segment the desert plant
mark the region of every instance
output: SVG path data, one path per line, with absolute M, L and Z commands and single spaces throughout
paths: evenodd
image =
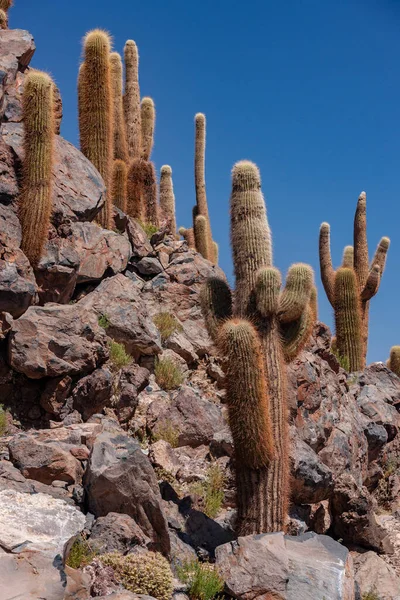
M 206 217 L 202 215 L 197 215 L 194 219 L 194 234 L 195 238 L 196 250 L 205 258 L 210 258 L 210 251 L 208 245 L 210 241 L 209 238 L 209 232 L 208 223 Z M 211 254 L 214 256 L 214 246 Z M 212 246 L 213 244 L 212 240 L 211 242 Z
M 152 432 L 152 441 L 156 442 L 160 440 L 163 440 L 167 442 L 174 448 L 178 447 L 179 439 L 180 432 L 176 428 L 170 420 L 166 420 L 166 421 L 160 424 L 155 432 Z
M 273 267 L 271 235 L 268 223 L 258 167 L 249 161 L 241 161 L 234 166 L 232 176 L 232 191 L 230 203 L 232 248 L 236 283 L 234 308 L 228 284 L 222 279 L 210 278 L 202 289 L 201 298 L 202 309 L 210 336 L 215 340 L 226 361 L 226 385 L 229 420 L 235 447 L 238 512 L 238 534 L 243 535 L 284 530 L 289 496 L 289 469 L 287 409 L 287 385 L 286 364 L 298 354 L 309 338 L 314 320 L 314 311 L 310 305 L 313 286 L 313 273 L 311 267 L 301 264 L 290 267 L 285 288 L 282 292 L 280 271 Z
M 172 313 L 168 312 L 160 312 L 153 317 L 153 321 L 155 325 L 160 333 L 161 339 L 163 343 L 175 332 L 178 331 L 178 332 L 184 330 L 181 324 Z
M 84 61 L 80 67 L 78 83 L 78 98 L 80 142 L 82 152 L 95 166 L 103 178 L 107 189 L 106 200 L 104 206 L 98 216 L 98 221 L 104 228 L 111 228 L 112 214 L 112 207 L 110 190 L 111 186 L 113 147 L 113 120 L 111 82 L 110 56 L 111 44 L 110 37 L 106 32 L 96 29 L 86 35 L 84 41 Z
M 193 228 L 188 228 L 180 227 L 179 229 L 179 233 L 185 240 L 186 241 L 189 248 L 196 248 L 196 246 Z
M 362 600 L 381 600 L 381 598 L 378 593 L 375 586 L 372 588 L 367 592 L 363 593 L 362 598 Z
M 143 198 L 143 178 L 145 163 L 142 158 L 134 158 L 130 164 L 127 179 L 127 214 L 133 218 L 141 221 L 145 220 L 145 210 Z
M 105 329 L 107 329 L 110 325 L 110 321 L 106 313 L 104 313 L 98 317 L 98 322 L 99 326 Z
M 8 27 L 8 11 L 11 7 L 13 4 L 13 0 L 0 0 L 0 28 L 3 29 L 7 29 Z
M 21 247 L 32 264 L 36 265 L 40 260 L 44 246 L 48 238 L 48 233 L 52 208 L 52 171 L 54 160 L 54 131 L 55 125 L 54 102 L 54 87 L 53 82 L 49 75 L 40 71 L 30 70 L 26 76 L 23 93 L 22 104 L 24 127 L 24 144 L 23 177 L 19 214 L 22 228 L 22 240 Z
M 366 225 L 366 195 L 363 191 L 359 196 L 354 221 L 354 248 L 348 245 L 344 251 L 342 265 L 337 271 L 333 270 L 330 246 L 330 227 L 328 223 L 322 223 L 320 230 L 319 243 L 320 268 L 322 281 L 327 297 L 335 312 L 336 340 L 338 351 L 341 356 L 348 356 L 350 364 L 350 371 L 355 371 L 365 368 L 368 340 L 369 303 L 373 296 L 378 292 L 385 265 L 387 252 L 390 244 L 389 238 L 385 237 L 381 238 L 371 263 L 369 265 Z
M 112 115 L 113 123 L 113 156 L 115 160 L 128 161 L 128 151 L 123 110 L 123 99 L 122 95 L 123 75 L 122 59 L 118 52 L 112 52 L 110 55 L 110 66 L 111 88 L 113 107 Z
M 125 67 L 125 78 L 124 110 L 125 118 L 126 134 L 129 156 L 131 160 L 140 158 L 141 144 L 141 120 L 140 97 L 140 93 L 138 71 L 139 61 L 138 50 L 136 44 L 133 40 L 128 40 L 125 45 L 124 51 Z
M 7 429 L 7 412 L 4 408 L 4 406 L 0 404 L 0 436 L 4 435 L 6 433 Z
M 130 354 L 127 353 L 123 344 L 114 341 L 110 339 L 109 344 L 110 360 L 115 370 L 118 370 L 128 365 L 132 362 L 132 358 Z
M 209 517 L 214 519 L 218 514 L 221 508 L 224 497 L 224 489 L 223 489 L 225 478 L 223 472 L 217 463 L 212 463 L 208 469 L 205 481 L 198 482 L 191 486 L 191 492 L 201 496 L 203 503 L 203 512 Z
M 134 593 L 148 595 L 160 600 L 170 600 L 173 589 L 173 575 L 168 561 L 159 553 L 151 552 L 135 554 L 130 554 L 124 556 L 116 552 L 101 556 L 102 563 L 113 568 L 116 578 L 125 588 Z
M 149 97 L 144 97 L 141 102 L 141 155 L 144 161 L 149 161 L 153 147 L 154 141 L 155 117 L 155 110 L 154 101 Z
M 122 160 L 114 160 L 113 166 L 112 179 L 112 186 L 111 195 L 113 204 L 126 214 L 127 208 L 127 167 L 126 163 Z
M 66 562 L 68 566 L 74 569 L 78 569 L 83 567 L 89 564 L 98 553 L 97 551 L 89 542 L 83 535 L 79 535 L 74 541 L 69 552 Z
M 177 573 L 180 580 L 188 586 L 187 590 L 190 600 L 212 600 L 218 596 L 223 591 L 224 585 L 224 581 L 213 564 L 206 563 L 202 563 L 195 559 L 193 560 L 184 562 L 181 566 L 177 566 Z
M 169 224 L 171 232 L 174 236 L 176 232 L 175 199 L 172 178 L 172 170 L 170 166 L 166 165 L 161 167 L 161 174 L 159 187 L 160 193 L 160 206 L 163 212 L 164 216 L 167 220 Z
M 196 202 L 196 206 L 193 215 L 193 224 L 196 242 L 196 249 L 202 254 L 204 258 L 214 261 L 214 250 L 207 202 L 205 176 L 205 158 L 206 136 L 206 119 L 204 113 L 199 113 L 195 115 L 195 176 Z M 200 214 L 205 220 L 205 227 L 206 243 L 202 243 L 200 247 L 197 247 L 198 241 L 196 234 L 196 219 Z
M 157 384 L 166 391 L 178 388 L 184 382 L 184 377 L 180 366 L 172 359 L 168 357 L 156 360 L 154 373 Z
M 396 375 L 400 377 L 400 346 L 393 346 L 390 351 L 390 356 L 388 362 L 387 360 L 387 365 L 389 369 L 395 373 Z

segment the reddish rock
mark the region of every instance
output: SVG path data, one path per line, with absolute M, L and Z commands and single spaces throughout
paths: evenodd
M 40 398 L 40 404 L 45 411 L 57 417 L 60 417 L 61 413 L 71 389 L 72 379 L 67 374 L 67 376 L 50 379 L 47 383 Z
M 102 411 L 105 406 L 107 406 L 111 398 L 112 391 L 113 379 L 111 372 L 105 367 L 96 370 L 92 373 L 82 378 L 74 389 L 72 397 L 73 397 L 74 406 L 82 415 L 85 421 L 92 415 Z
M 0 312 L 7 312 L 16 318 L 22 315 L 27 309 L 32 302 L 36 293 L 36 284 L 34 276 L 28 260 L 21 250 L 12 244 L 11 240 L 4 233 L 0 233 Z
M 128 218 L 126 229 L 127 234 L 132 247 L 132 256 L 135 258 L 141 258 L 146 257 L 152 254 L 153 250 L 145 232 L 144 232 L 142 228 L 137 221 L 131 218 Z
M 124 554 L 130 551 L 136 546 L 145 546 L 151 541 L 143 532 L 133 518 L 125 514 L 120 514 L 113 512 L 109 512 L 106 516 L 97 518 L 91 531 L 90 542 L 101 554 L 109 552 L 117 551 Z
M 29 32 L 22 30 L 7 30 L 0 30 L 0 104 L 1 108 L 0 115 L 2 119 L 7 103 L 4 99 L 4 95 L 7 89 L 15 83 L 18 71 L 24 71 L 29 64 L 35 51 L 35 44 L 32 36 Z
M 48 302 L 56 302 L 62 304 L 68 303 L 74 292 L 78 277 L 78 271 L 81 260 L 80 256 L 76 248 L 66 239 L 59 237 L 55 237 L 49 240 L 44 250 L 43 256 L 35 269 L 36 280 L 39 286 L 39 298 L 42 305 Z

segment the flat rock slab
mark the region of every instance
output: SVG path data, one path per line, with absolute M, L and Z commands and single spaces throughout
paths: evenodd
M 354 579 L 352 557 L 346 548 L 327 536 L 308 533 L 297 537 L 286 536 L 282 533 L 273 533 L 242 537 L 235 541 L 216 548 L 216 564 L 226 584 L 227 591 L 236 598 L 247 600 L 263 600 L 270 598 L 276 600 L 348 600 L 354 600 Z

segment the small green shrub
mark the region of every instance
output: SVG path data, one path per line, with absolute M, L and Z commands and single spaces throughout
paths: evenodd
M 150 238 L 151 240 L 152 235 L 158 231 L 158 228 L 154 225 L 150 223 L 145 223 L 139 220 L 137 220 L 137 221 L 142 228 L 149 240 Z
M 70 568 L 78 569 L 85 566 L 90 563 L 97 554 L 97 552 L 83 536 L 80 536 L 74 541 L 67 559 L 66 563 Z
M 173 575 L 168 561 L 159 553 L 149 552 L 145 554 L 131 554 L 124 556 L 115 552 L 101 556 L 101 560 L 105 565 L 110 566 L 114 569 L 116 579 L 126 588 L 136 594 L 144 594 L 152 596 L 160 600 L 170 600 L 173 590 Z
M 118 370 L 125 366 L 129 365 L 132 361 L 132 357 L 126 352 L 125 347 L 121 344 L 110 339 L 109 346 L 110 356 L 110 360 L 115 370 Z
M 4 435 L 6 433 L 7 427 L 7 412 L 4 408 L 0 403 L 0 436 Z
M 99 316 L 98 321 L 99 326 L 103 328 L 103 329 L 107 329 L 110 325 L 110 321 L 107 315 L 108 314 L 103 314 Z
M 173 359 L 169 358 L 163 358 L 156 361 L 154 374 L 157 384 L 164 390 L 170 390 L 178 388 L 184 381 L 184 377 L 181 369 Z
M 177 567 L 177 571 L 179 579 L 188 586 L 187 592 L 191 600 L 211 600 L 217 597 L 223 590 L 224 586 L 224 582 L 215 567 L 208 563 L 201 563 L 195 559 Z
M 331 351 L 336 357 L 340 365 L 346 372 L 350 372 L 350 362 L 348 357 L 340 355 L 340 354 L 337 347 L 335 342 L 333 342 L 331 346 Z
M 182 331 L 183 327 L 177 320 L 174 315 L 168 312 L 160 312 L 154 316 L 153 321 L 160 333 L 163 344 L 175 331 Z
M 173 485 L 177 483 L 175 478 L 172 473 L 168 471 L 162 467 L 156 466 L 155 468 L 154 466 L 154 471 L 158 480 L 161 481 L 165 481 Z
M 171 421 L 167 420 L 158 427 L 156 432 L 152 434 L 152 441 L 156 442 L 160 440 L 163 440 L 167 442 L 174 448 L 178 447 L 179 437 L 180 432 L 174 427 Z
M 197 494 L 202 498 L 204 505 L 204 512 L 208 517 L 212 518 L 216 517 L 221 508 L 224 497 L 224 493 L 223 489 L 224 485 L 224 475 L 218 464 L 214 463 L 208 469 L 206 480 L 203 482 L 199 482 L 191 486 L 191 492 Z
M 377 592 L 375 587 L 368 592 L 367 592 L 362 595 L 362 600 L 381 600 L 381 599 Z

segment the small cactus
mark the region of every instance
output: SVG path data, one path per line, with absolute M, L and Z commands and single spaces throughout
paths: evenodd
M 392 371 L 399 377 L 400 377 L 400 346 L 393 346 L 391 349 L 390 353 L 390 357 L 387 363 L 388 368 Z
M 154 101 L 148 97 L 144 97 L 141 103 L 141 141 L 142 157 L 145 161 L 149 161 L 153 147 L 154 141 L 155 115 L 155 110 Z
M 201 246 L 197 248 L 197 238 L 196 241 L 196 250 L 201 253 L 203 257 L 215 263 L 215 248 L 213 244 L 206 193 L 205 172 L 206 125 L 206 119 L 204 113 L 197 113 L 195 116 L 195 176 L 196 202 L 196 209 L 193 214 L 193 226 L 196 239 L 196 217 L 200 215 L 205 218 L 206 236 L 206 244 L 201 237 Z
M 171 166 L 165 165 L 161 167 L 160 185 L 159 183 L 160 193 L 160 206 L 165 218 L 168 220 L 172 234 L 176 236 L 175 199 L 172 178 L 172 171 Z
M 127 190 L 127 214 L 133 218 L 143 222 L 145 219 L 145 211 L 143 201 L 143 196 L 142 192 L 143 188 L 143 177 L 146 161 L 140 158 L 132 160 L 128 171 Z
M 112 52 L 110 55 L 110 62 L 111 80 L 113 107 L 113 145 L 114 149 L 113 154 L 115 160 L 128 161 L 128 152 L 124 119 L 123 110 L 122 87 L 122 83 L 123 73 L 121 56 L 116 52 Z
M 123 212 L 126 213 L 127 211 L 127 167 L 126 163 L 122 160 L 115 160 L 113 164 L 112 185 L 112 192 L 111 192 L 113 204 Z
M 136 44 L 133 40 L 128 40 L 125 45 L 124 51 L 125 67 L 125 79 L 124 110 L 125 117 L 126 135 L 130 160 L 140 159 L 141 145 L 141 120 L 140 93 L 138 71 L 139 61 L 138 50 Z
M 8 27 L 8 12 L 11 7 L 13 4 L 13 0 L 0 0 L 0 28 L 3 29 L 7 29 Z
M 99 223 L 106 228 L 111 228 L 112 208 L 110 189 L 111 185 L 113 151 L 111 74 L 109 57 L 111 48 L 110 36 L 102 30 L 93 30 L 87 34 L 84 40 L 84 62 L 81 66 L 79 74 L 78 86 L 80 140 L 82 153 L 94 164 L 103 178 L 107 189 L 106 202 L 98 217 Z
M 199 253 L 206 259 L 210 255 L 210 251 L 208 247 L 209 240 L 208 231 L 208 223 L 206 217 L 202 215 L 197 215 L 194 220 L 194 232 L 196 248 Z
M 48 74 L 38 71 L 32 70 L 26 75 L 22 101 L 22 105 L 24 128 L 24 143 L 23 180 L 19 212 L 22 230 L 22 240 L 21 247 L 33 266 L 39 262 L 45 244 L 47 240 L 52 207 L 52 171 L 54 160 L 54 129 L 55 125 L 54 102 L 54 83 Z
M 193 228 L 188 228 L 180 227 L 179 230 L 179 234 L 184 238 L 187 243 L 188 247 L 191 248 L 195 249 L 196 247 L 195 241 L 194 232 Z

